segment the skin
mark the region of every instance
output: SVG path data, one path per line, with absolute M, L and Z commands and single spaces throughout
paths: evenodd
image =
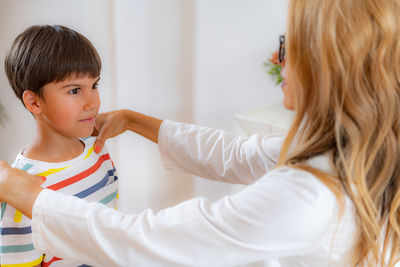
M 26 148 L 23 153 L 26 157 L 47 162 L 60 162 L 69 160 L 74 158 L 84 151 L 83 143 L 77 138 L 89 136 L 93 132 L 95 121 L 100 105 L 100 100 L 97 88 L 98 77 L 93 78 L 88 76 L 71 76 L 62 81 L 49 83 L 44 86 L 43 91 L 43 96 L 41 97 L 28 90 L 23 93 L 23 100 L 28 110 L 34 115 L 37 127 L 36 135 L 33 140 Z
M 37 176 L 33 176 L 29 174 L 24 171 L 11 167 L 6 161 L 0 160 L 0 201 L 5 202 L 13 206 L 20 211 L 25 215 L 30 218 L 32 218 L 32 210 L 34 202 L 42 189 L 39 184 L 43 184 L 41 178 Z
M 98 153 L 104 145 L 105 141 L 109 138 L 116 136 L 128 130 L 135 132 L 158 144 L 158 135 L 162 120 L 129 110 L 118 110 L 101 114 L 96 117 L 95 126 L 93 133 L 97 138 L 95 144 L 95 152 Z M 32 218 L 32 211 L 35 200 L 42 189 L 40 185 L 42 182 L 40 177 L 30 175 L 23 171 L 11 167 L 7 162 L 0 160 L 0 201 L 5 202 L 13 206 L 29 218 Z M 294 101 L 292 91 L 292 87 L 288 86 L 288 76 L 283 73 L 285 82 L 281 85 L 284 95 L 284 106 L 288 109 L 293 110 L 294 106 Z M 57 129 L 59 129 L 54 120 L 50 116 L 46 115 L 46 108 L 37 113 L 41 115 L 41 119 L 45 122 L 48 127 L 43 127 L 56 136 L 59 136 Z M 272 55 L 271 62 L 278 64 L 278 50 Z M 285 70 L 285 59 L 281 64 Z M 30 111 L 35 114 L 34 109 Z
M 289 85 L 293 83 L 288 82 L 290 79 L 290 71 L 287 71 L 286 61 L 285 57 L 282 62 L 282 63 L 279 62 L 278 51 L 277 49 L 273 54 L 270 60 L 273 64 L 281 65 L 282 66 L 281 75 L 283 79 L 281 86 L 282 91 L 284 95 L 283 104 L 286 109 L 290 110 L 294 110 L 294 96 L 292 87 Z
M 26 90 L 23 95 L 23 100 L 26 107 L 34 116 L 37 128 L 36 134 L 31 142 L 23 152 L 24 156 L 32 159 L 49 162 L 63 162 L 74 158 L 82 153 L 84 149 L 84 144 L 77 138 L 89 136 L 93 132 L 96 118 L 100 105 L 100 100 L 97 88 L 99 77 L 95 77 L 70 75 L 65 79 L 61 81 L 56 81 L 46 84 L 43 88 L 43 95 L 39 96 L 30 90 Z M 41 184 L 41 180 L 33 176 L 28 176 L 21 171 L 14 169 L 7 170 L 9 166 L 5 165 L 3 161 L 0 166 L 5 166 L 6 172 L 0 175 L 4 177 L 23 175 L 26 179 L 24 184 L 16 184 L 15 187 L 10 187 L 9 192 L 14 194 L 13 199 L 8 201 L 20 199 L 24 205 L 11 204 L 31 219 L 34 200 L 42 189 L 37 186 Z M 12 188 L 25 189 L 20 192 L 14 192 Z M 21 180 L 13 179 L 17 182 L 24 182 Z
M 102 147 L 107 139 L 120 134 L 128 130 L 135 132 L 158 144 L 158 135 L 162 120 L 157 119 L 140 113 L 128 110 L 119 110 L 101 114 L 97 117 L 95 122 L 96 128 L 92 127 L 93 135 L 97 135 L 95 145 L 95 153 L 100 152 Z M 32 210 L 37 197 L 43 188 L 39 187 L 44 182 L 39 176 L 33 176 L 19 169 L 13 168 L 6 162 L 0 160 L 0 202 L 5 202 L 11 205 L 23 213 L 27 217 L 32 218 Z M 81 122 L 74 120 L 75 116 L 71 116 L 72 118 L 66 118 L 73 126 Z M 45 125 L 55 125 L 50 132 L 52 132 L 60 127 L 56 127 L 58 120 L 49 120 L 55 122 L 52 124 L 48 123 Z M 84 130 L 79 129 L 78 133 Z M 77 113 L 79 118 L 81 113 Z M 87 125 L 82 128 L 86 129 Z M 91 108 L 86 110 L 93 110 Z M 89 134 L 84 133 L 88 136 Z
M 162 120 L 129 110 L 118 110 L 100 114 L 96 119 L 95 131 L 93 133 L 94 136 L 98 136 L 95 142 L 95 151 L 96 153 L 100 152 L 104 144 L 107 139 L 118 135 L 128 130 L 136 133 L 154 142 L 154 143 L 158 143 L 158 135 Z
M 156 143 L 158 142 L 158 135 L 162 120 L 157 119 L 143 114 L 128 110 L 118 110 L 98 115 L 96 119 L 96 128 L 92 134 L 98 135 L 95 145 L 95 151 L 99 152 L 107 139 L 120 134 L 128 130 L 135 132 L 143 136 Z M 11 167 L 7 162 L 0 160 L 0 202 L 5 202 L 11 205 L 23 213 L 27 217 L 32 218 L 32 211 L 34 203 L 39 193 L 43 190 L 40 186 L 42 182 L 41 177 L 33 176 L 21 170 Z

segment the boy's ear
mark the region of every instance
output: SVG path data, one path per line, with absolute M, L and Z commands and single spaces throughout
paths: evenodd
M 23 93 L 22 98 L 24 103 L 26 107 L 32 114 L 37 115 L 41 113 L 40 103 L 39 102 L 39 96 L 37 96 L 34 92 L 29 90 L 25 90 Z

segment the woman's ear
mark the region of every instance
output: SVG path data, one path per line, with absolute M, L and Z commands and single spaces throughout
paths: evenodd
M 38 115 L 42 112 L 41 111 L 39 100 L 39 96 L 32 91 L 29 90 L 25 90 L 23 93 L 22 98 L 26 108 L 34 115 Z

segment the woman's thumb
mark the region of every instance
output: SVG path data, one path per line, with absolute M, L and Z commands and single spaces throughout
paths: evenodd
M 99 133 L 97 137 L 96 138 L 94 145 L 94 149 L 95 153 L 99 154 L 101 151 L 103 147 L 105 142 L 104 137 L 104 131 L 102 128 Z
M 98 136 L 97 138 L 94 145 L 94 149 L 95 153 L 99 154 L 101 151 L 104 145 L 104 142 L 100 140 L 99 140 Z

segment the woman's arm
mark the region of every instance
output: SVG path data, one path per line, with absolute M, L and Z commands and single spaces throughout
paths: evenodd
M 107 139 L 118 135 L 128 130 L 135 132 L 143 136 L 156 143 L 158 143 L 158 134 L 162 120 L 149 116 L 136 112 L 129 110 L 118 110 L 99 114 L 96 119 L 96 123 L 95 130 L 93 135 L 97 135 L 97 139 L 94 146 L 96 153 L 100 152 L 104 144 Z
M 169 169 L 187 172 L 202 177 L 231 183 L 250 184 L 257 180 L 275 167 L 278 160 L 281 147 L 284 136 L 272 136 L 254 135 L 250 137 L 244 137 L 227 133 L 221 130 L 198 126 L 193 124 L 179 123 L 167 120 L 162 123 L 159 133 L 159 148 L 164 165 Z
M 151 265 L 170 266 L 184 265 L 211 266 L 222 265 L 226 266 L 243 264 L 280 257 L 287 257 L 306 254 L 320 245 L 330 233 L 332 217 L 336 216 L 337 203 L 334 194 L 318 179 L 308 172 L 283 167 L 274 170 L 254 184 L 234 195 L 223 198 L 215 202 L 210 202 L 203 198 L 195 198 L 156 213 L 148 210 L 136 215 L 124 214 L 98 203 L 91 203 L 81 199 L 46 189 L 42 190 L 39 185 L 39 179 L 24 172 L 11 168 L 4 162 L 0 160 L 0 201 L 6 201 L 32 219 L 32 235 L 35 248 L 47 253 L 97 266 L 147 266 Z
M 95 145 L 95 151 L 99 151 L 107 139 L 120 134 L 127 130 L 135 132 L 159 144 L 162 159 L 168 168 L 185 172 L 210 179 L 233 183 L 248 184 L 252 183 L 274 167 L 277 162 L 283 137 L 267 137 L 260 135 L 255 135 L 249 138 L 242 137 L 226 133 L 224 131 L 188 124 L 162 120 L 129 110 L 119 110 L 97 115 L 96 124 L 96 130 L 94 135 L 98 135 Z
M 73 260 L 96 266 L 225 266 L 240 265 L 273 258 L 307 254 L 321 244 L 330 233 L 329 229 L 332 218 L 335 214 L 336 200 L 332 192 L 316 178 L 307 172 L 286 168 L 272 171 L 258 182 L 232 196 L 228 196 L 215 202 L 210 202 L 203 198 L 192 199 L 156 213 L 148 209 L 137 215 L 121 213 L 97 203 L 90 203 L 84 200 L 48 190 L 43 190 L 34 205 L 32 226 L 34 246 L 39 250 Z
M 33 176 L 19 169 L 13 168 L 6 162 L 0 159 L 0 202 L 5 202 L 9 204 L 30 218 L 32 217 L 32 210 L 34 202 L 37 196 L 43 188 L 39 186 L 43 183 L 42 178 L 37 176 Z

